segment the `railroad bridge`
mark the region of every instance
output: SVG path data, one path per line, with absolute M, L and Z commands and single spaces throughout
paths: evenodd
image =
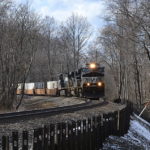
M 115 135 L 119 136 L 123 135 L 127 132 L 129 127 L 130 115 L 132 112 L 132 107 L 131 103 L 122 104 L 116 104 L 109 102 L 101 101 L 96 101 L 90 102 L 75 105 L 56 108 L 51 109 L 47 109 L 43 112 L 42 110 L 30 111 L 23 112 L 19 113 L 15 113 L 13 118 L 9 113 L 6 115 L 0 115 L 0 119 L 1 123 L 0 128 L 0 149 L 5 150 L 20 150 L 18 149 L 27 150 L 80 150 L 99 150 L 102 146 L 106 138 L 110 135 Z M 7 133 L 5 129 L 7 125 Z

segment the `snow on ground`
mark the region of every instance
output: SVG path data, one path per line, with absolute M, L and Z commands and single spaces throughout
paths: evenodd
M 128 150 L 126 149 L 131 150 L 150 150 L 150 123 L 146 122 L 146 121 L 134 114 L 131 118 L 129 131 L 128 132 L 127 134 L 121 137 L 111 136 L 108 138 L 104 144 L 103 150 Z
M 133 130 L 134 132 L 138 132 L 136 133 L 150 142 L 150 123 L 149 125 L 149 129 L 147 128 L 145 128 L 144 124 L 147 123 L 148 125 L 148 122 L 144 121 L 144 122 L 140 122 L 137 120 L 131 120 L 130 125 L 131 123 L 130 130 Z M 142 121 L 144 119 L 140 120 Z

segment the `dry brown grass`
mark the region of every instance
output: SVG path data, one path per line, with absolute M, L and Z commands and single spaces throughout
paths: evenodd
M 1 107 L 0 108 L 0 114 L 4 113 L 15 112 L 16 110 L 12 108 L 13 109 L 8 109 Z
M 30 105 L 26 106 L 25 110 L 26 108 L 26 110 L 39 109 L 44 109 L 53 107 L 57 107 L 56 106 L 54 103 L 50 102 L 44 102 L 42 103 L 37 103 L 34 105 Z

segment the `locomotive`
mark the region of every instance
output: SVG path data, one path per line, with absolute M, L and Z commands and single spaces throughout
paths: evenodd
M 95 63 L 89 63 L 91 64 L 87 64 L 86 67 L 80 68 L 78 71 L 69 73 L 65 78 L 62 74 L 61 74 L 59 78 L 61 89 L 60 87 L 60 91 L 65 89 L 66 95 L 71 95 L 83 97 L 91 99 L 96 99 L 103 98 L 105 94 L 105 90 L 104 75 L 104 67 L 100 67 L 99 64 Z

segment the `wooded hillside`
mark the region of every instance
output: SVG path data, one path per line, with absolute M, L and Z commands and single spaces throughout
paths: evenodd
M 105 17 L 106 26 L 97 33 L 98 36 L 93 40 L 89 40 L 93 32 L 91 26 L 85 17 L 75 14 L 71 14 L 69 18 L 60 24 L 52 16 L 43 18 L 35 13 L 28 4 L 23 4 L 17 5 L 10 0 L 0 0 L 0 108 L 9 109 L 13 108 L 16 100 L 16 91 L 18 83 L 31 82 L 45 82 L 51 80 L 57 80 L 58 74 L 77 70 L 79 68 L 84 64 L 93 61 L 97 62 L 106 67 L 105 68 L 106 96 L 109 100 L 116 98 L 129 99 L 140 105 L 146 100 L 150 99 L 150 0 L 106 0 L 107 9 Z

